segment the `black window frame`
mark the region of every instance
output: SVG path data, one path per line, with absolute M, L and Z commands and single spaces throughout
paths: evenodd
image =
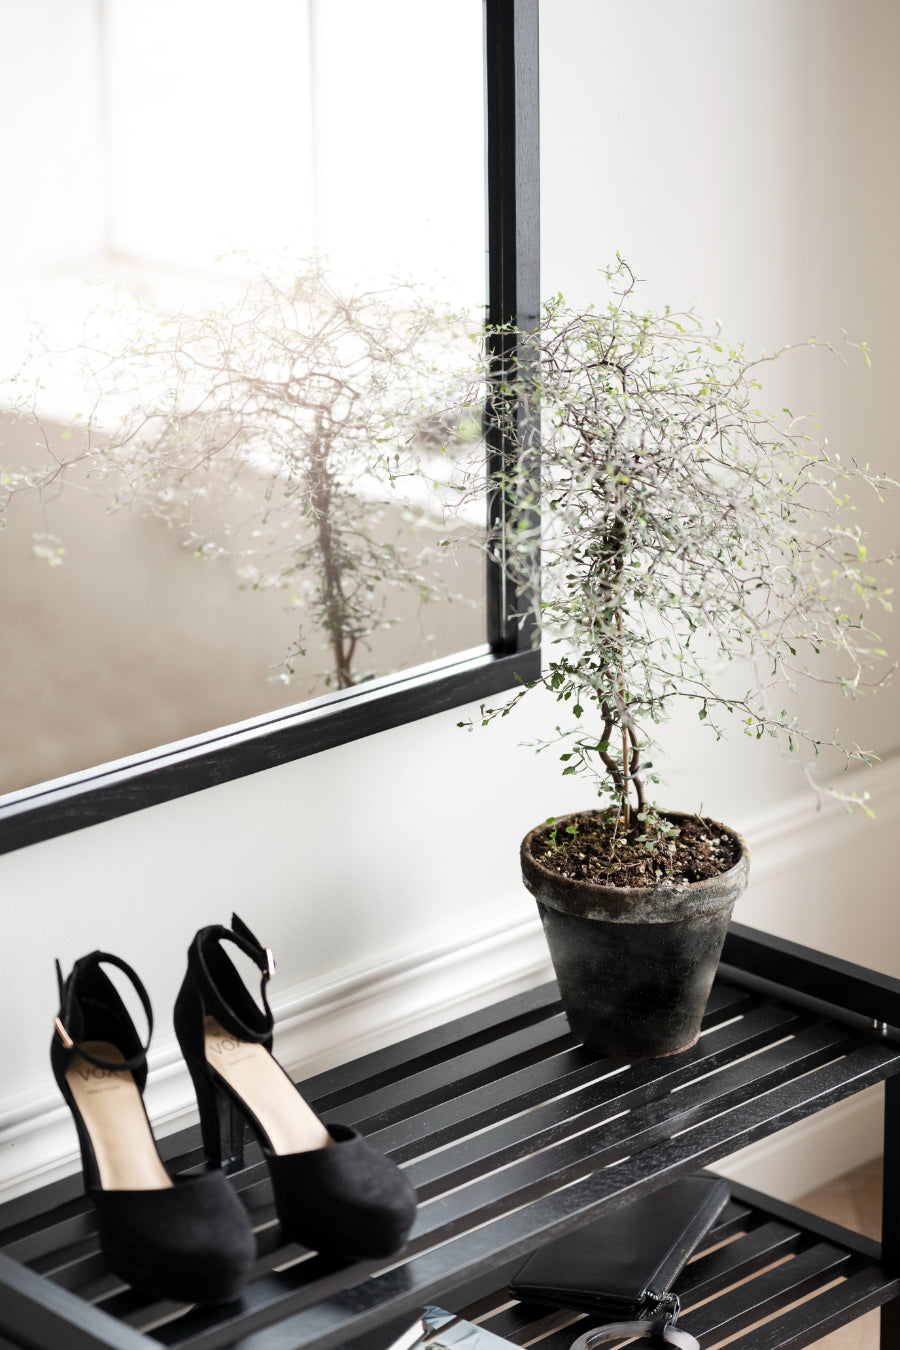
M 541 658 L 532 630 L 514 617 L 528 607 L 521 596 L 511 595 L 503 568 L 488 557 L 486 598 L 487 642 L 483 647 L 284 709 L 8 794 L 0 803 L 0 854 L 134 812 L 495 694 L 538 676 Z M 483 0 L 484 18 L 486 227 L 487 241 L 487 322 L 490 329 L 512 322 L 527 333 L 537 323 L 539 304 L 538 0 Z M 499 433 L 489 446 L 489 466 L 504 462 L 512 451 Z M 495 524 L 505 508 L 501 498 L 488 501 L 489 520 Z M 515 339 L 504 338 L 504 358 L 517 356 Z

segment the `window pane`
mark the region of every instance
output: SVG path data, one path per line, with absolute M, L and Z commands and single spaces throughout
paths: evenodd
M 15 56 L 2 96 L 12 109 L 31 105 L 28 91 L 53 85 L 36 101 L 29 142 L 16 165 L 22 210 L 1 224 L 0 295 L 10 320 L 0 354 L 4 374 L 35 352 L 35 322 L 55 348 L 77 347 L 88 333 L 99 386 L 115 383 L 109 355 L 127 353 L 132 331 L 121 326 L 120 298 L 135 295 L 162 315 L 236 306 L 259 269 L 284 277 L 287 261 L 326 254 L 337 289 L 377 287 L 396 306 L 400 331 L 410 312 L 406 291 L 393 294 L 394 282 L 413 277 L 452 305 L 478 314 L 484 287 L 483 114 L 480 0 L 456 0 L 439 8 L 409 0 L 39 0 L 0 16 L 5 50 Z M 312 575 L 281 575 L 262 555 L 269 536 L 253 536 L 264 507 L 278 506 L 279 549 L 293 532 L 298 556 L 310 515 L 272 483 L 273 445 L 230 458 L 226 472 L 174 475 L 137 494 L 138 502 L 109 512 L 116 483 L 97 469 L 123 406 L 103 407 L 86 458 L 75 415 L 87 421 L 97 392 L 80 379 L 77 362 L 39 354 L 30 367 L 42 424 L 5 418 L 0 464 L 51 465 L 55 457 L 81 461 L 41 492 L 14 492 L 0 547 L 0 621 L 5 629 L 0 791 L 7 791 L 294 703 L 337 683 L 333 636 L 320 622 L 298 656 L 298 620 L 310 627 Z M 421 585 L 386 576 L 377 611 L 391 625 L 359 640 L 354 654 L 353 679 L 400 669 L 484 642 L 482 565 L 476 550 L 447 555 L 436 547 L 441 531 L 410 521 L 410 510 L 390 502 L 385 483 L 361 472 L 346 486 L 361 502 L 357 525 L 381 563 L 404 548 Z M 145 408 L 172 392 L 140 347 L 130 373 Z M 421 446 L 434 452 L 457 433 L 422 409 Z M 422 593 L 434 585 L 458 598 L 423 605 Z M 32 396 L 29 385 L 6 385 L 6 404 Z M 180 483 L 189 510 L 164 495 Z M 253 563 L 243 550 L 248 539 L 262 538 Z M 85 327 L 85 314 L 117 309 Z M 373 522 L 379 491 L 387 503 Z

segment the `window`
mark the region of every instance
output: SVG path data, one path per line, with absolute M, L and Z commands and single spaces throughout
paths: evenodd
M 420 667 L 230 724 L 219 729 L 8 795 L 0 801 L 0 850 L 4 851 L 107 819 L 281 763 L 493 693 L 537 672 L 538 654 L 509 618 L 499 570 L 488 564 L 486 643 Z M 538 311 L 537 0 L 484 0 L 488 286 L 488 317 L 494 324 L 514 317 L 523 328 Z M 127 209 L 122 198 L 107 214 L 117 247 L 141 248 L 142 213 Z M 256 185 L 243 153 L 234 186 Z M 261 179 L 271 174 L 271 145 L 262 154 Z M 167 246 L 171 252 L 185 247 L 185 239 L 174 231 Z M 128 158 L 128 148 L 107 146 L 105 154 Z M 58 212 L 47 217 L 57 227 L 70 228 Z M 68 8 L 73 25 L 87 6 Z M 313 5 L 311 13 L 333 12 L 339 7 Z M 284 209 L 289 215 L 294 206 L 288 184 Z M 269 12 L 266 5 L 254 8 L 254 22 Z M 342 35 L 348 49 L 354 42 L 353 32 Z M 453 212 L 453 193 L 448 191 L 446 210 Z M 90 198 L 90 181 L 78 186 Z M 123 40 L 107 31 L 105 42 Z M 158 7 L 137 4 L 137 8 L 158 12 Z M 323 148 L 308 140 L 321 159 Z M 211 6 L 208 12 L 220 14 L 223 6 Z M 212 175 L 218 182 L 227 164 Z M 503 455 L 502 443 L 491 451 Z

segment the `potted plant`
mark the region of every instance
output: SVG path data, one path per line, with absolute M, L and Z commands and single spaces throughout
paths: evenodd
M 481 709 L 484 724 L 507 714 L 532 689 L 543 686 L 570 715 L 554 736 L 565 774 L 586 774 L 603 805 L 536 826 L 521 844 L 523 878 L 538 904 L 571 1027 L 586 1045 L 604 1052 L 647 1057 L 683 1050 L 696 1040 L 733 905 L 747 884 L 750 854 L 738 833 L 714 820 L 661 808 L 650 801 L 656 731 L 676 703 L 692 705 L 702 726 L 719 739 L 730 716 L 748 736 L 781 738 L 789 754 L 838 742 L 807 729 L 789 708 L 799 681 L 812 674 L 854 696 L 885 657 L 863 616 L 872 603 L 889 607 L 888 591 L 873 577 L 862 531 L 847 512 L 850 483 L 881 493 L 889 481 L 854 463 L 846 464 L 806 433 L 801 418 L 765 416 L 756 409 L 759 363 L 704 329 L 693 313 L 642 312 L 633 307 L 634 276 L 622 262 L 608 277 L 613 294 L 606 308 L 572 311 L 558 297 L 546 306 L 536 333 L 514 336 L 531 361 L 495 373 L 491 415 L 511 453 L 488 485 L 506 499 L 503 568 L 520 598 L 519 619 L 543 629 L 545 661 L 541 676 L 501 706 Z M 541 426 L 540 487 L 529 438 Z M 857 747 L 840 748 L 847 761 L 867 758 Z

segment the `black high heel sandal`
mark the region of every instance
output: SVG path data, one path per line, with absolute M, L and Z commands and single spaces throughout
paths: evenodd
M 172 1179 L 157 1150 L 142 1097 L 147 1075 L 146 1053 L 152 1031 L 152 1010 L 145 988 L 133 970 L 119 957 L 96 950 L 77 961 L 65 982 L 57 961 L 60 1007 L 51 1044 L 51 1062 L 56 1081 L 73 1114 L 81 1150 L 85 1188 L 95 1206 L 100 1244 L 112 1270 L 128 1283 L 152 1297 L 193 1303 L 230 1301 L 239 1295 L 255 1255 L 255 1239 L 247 1212 L 219 1170 Z M 116 966 L 130 978 L 148 1018 L 147 1044 L 142 1044 L 125 1004 L 101 964 Z
M 276 1207 L 286 1236 L 315 1251 L 351 1259 L 394 1255 L 403 1245 L 416 1213 L 415 1192 L 400 1170 L 350 1127 L 323 1124 L 271 1053 L 274 1025 L 265 990 L 274 969 L 272 956 L 235 914 L 231 930 L 219 924 L 200 929 L 189 948 L 187 972 L 175 1005 L 175 1029 L 197 1093 L 203 1139 L 209 1161 L 230 1172 L 243 1166 L 244 1126 L 248 1124 L 259 1140 L 270 1171 Z M 257 1005 L 221 944 L 227 940 L 257 964 L 261 974 L 261 1008 Z

